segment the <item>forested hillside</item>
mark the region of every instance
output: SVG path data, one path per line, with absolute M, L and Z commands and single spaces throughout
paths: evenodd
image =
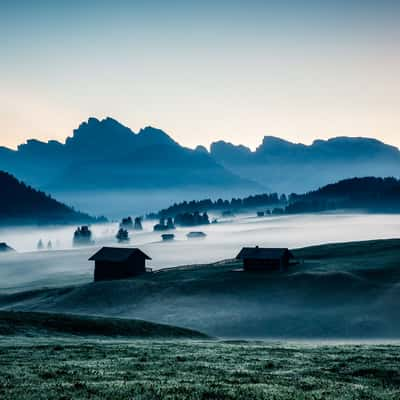
M 82 222 L 88 223 L 97 221 L 97 219 L 92 217 L 87 214 L 76 211 L 72 208 L 62 203 L 57 201 L 50 196 L 27 185 L 22 182 L 18 181 L 15 177 L 8 173 L 0 171 L 0 186 L 1 190 L 0 203 L 0 222 L 2 225 L 10 223 L 27 224 L 56 224 Z

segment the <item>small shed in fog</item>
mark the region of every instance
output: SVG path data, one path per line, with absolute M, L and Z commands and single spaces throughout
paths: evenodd
M 290 259 L 295 258 L 288 248 L 262 248 L 257 246 L 255 247 L 244 247 L 235 258 L 243 261 L 244 270 L 251 271 L 278 270 L 284 270 L 288 268 L 290 261 Z
M 89 258 L 89 260 L 95 261 L 94 277 L 94 281 L 109 280 L 124 279 L 133 277 L 146 272 L 146 265 L 145 267 L 146 260 L 151 260 L 151 258 L 139 249 L 135 248 L 103 247 L 99 251 Z

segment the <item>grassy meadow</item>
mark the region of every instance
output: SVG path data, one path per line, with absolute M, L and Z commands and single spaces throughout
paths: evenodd
M 294 250 L 298 263 L 284 273 L 251 274 L 242 271 L 238 262 L 233 260 L 207 265 L 196 265 L 166 270 L 129 280 L 86 284 L 72 287 L 37 290 L 0 295 L 0 400 L 138 399 L 142 400 L 157 399 L 309 399 L 400 400 L 400 356 L 398 307 L 400 296 L 400 239 L 325 245 Z M 337 344 L 346 339 L 348 344 Z
M 0 398 L 4 400 L 15 399 L 144 399 L 356 399 L 400 399 L 400 346 L 390 345 L 317 345 L 285 344 L 250 341 L 159 341 L 149 340 L 123 342 L 119 341 L 91 341 L 50 339 L 45 341 L 14 338 L 0 341 Z

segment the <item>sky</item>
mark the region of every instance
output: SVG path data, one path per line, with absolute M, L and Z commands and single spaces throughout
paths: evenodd
M 136 131 L 145 126 L 150 125 L 163 129 L 181 144 L 191 147 L 221 139 L 253 148 L 260 144 L 264 135 L 272 135 L 296 142 L 311 143 L 314 139 L 338 136 L 362 136 L 373 137 L 400 147 L 400 0 L 340 0 L 332 1 L 204 0 L 200 2 L 164 0 L 129 1 L 79 0 L 0 0 L 0 145 L 14 148 L 28 138 L 65 140 L 79 124 L 90 116 L 101 118 L 111 116 Z

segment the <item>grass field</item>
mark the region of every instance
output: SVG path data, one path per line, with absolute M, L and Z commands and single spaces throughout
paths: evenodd
M 322 345 L 269 344 L 264 342 L 172 341 L 156 341 L 106 342 L 102 341 L 52 340 L 32 342 L 26 338 L 4 339 L 0 339 L 0 396 L 1 400 L 16 399 L 144 399 L 355 399 L 389 399 L 398 400 L 400 396 L 400 346 L 390 345 Z
M 65 288 L 43 289 L 0 296 L 0 400 L 137 399 L 309 399 L 400 400 L 400 344 L 392 339 L 400 337 L 400 324 L 398 309 L 400 297 L 400 239 L 319 246 L 296 250 L 295 255 L 300 262 L 285 273 L 252 274 L 243 272 L 236 261 L 190 266 L 145 275 L 131 280 L 95 283 Z M 392 340 L 392 344 L 324 345 L 312 338 L 349 339 Z M 246 338 L 301 338 L 308 340 L 307 344 L 236 340 Z M 176 325 L 197 330 L 226 339 L 212 340 L 199 332 L 176 327 Z M 98 315 L 110 317 L 121 316 L 135 319 L 103 318 Z

